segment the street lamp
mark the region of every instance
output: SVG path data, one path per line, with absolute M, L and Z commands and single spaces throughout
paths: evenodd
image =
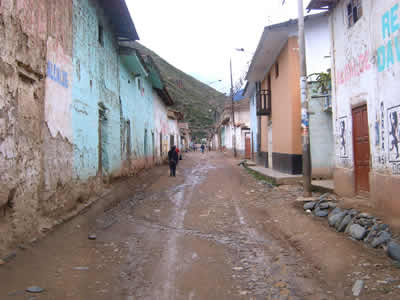
M 218 80 L 214 81 L 206 83 L 208 85 L 213 84 L 218 82 L 222 82 L 222 80 Z

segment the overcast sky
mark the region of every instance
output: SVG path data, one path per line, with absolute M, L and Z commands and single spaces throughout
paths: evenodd
M 259 41 L 264 27 L 271 24 L 284 21 L 297 16 L 297 0 L 287 0 L 283 7 L 282 0 L 249 0 L 245 1 L 233 0 L 204 0 L 200 1 L 190 0 L 126 0 L 140 38 L 140 42 L 154 51 L 174 66 L 208 84 L 214 81 L 223 80 L 210 85 L 223 92 L 229 92 L 229 59 L 232 57 L 234 81 L 237 81 L 240 75 L 247 71 L 246 62 L 250 61 Z M 246 52 L 237 52 L 234 48 L 244 48 Z M 304 0 L 304 6 L 308 5 L 310 0 Z

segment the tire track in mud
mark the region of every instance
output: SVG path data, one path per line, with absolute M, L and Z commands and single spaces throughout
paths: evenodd
M 153 282 L 157 282 L 163 286 L 158 285 L 153 290 L 154 292 L 153 299 L 176 299 L 176 290 L 175 285 L 176 279 L 177 253 L 178 255 L 177 244 L 177 240 L 179 236 L 178 230 L 182 229 L 188 205 L 189 205 L 192 199 L 194 188 L 202 183 L 206 177 L 208 171 L 214 167 L 207 163 L 199 163 L 193 168 L 185 172 L 185 182 L 166 191 L 168 197 L 174 205 L 170 216 L 169 227 L 176 228 L 177 230 L 168 231 L 168 239 L 159 268 L 159 272 L 153 280 Z
M 246 206 L 240 204 L 241 185 L 240 178 L 228 167 L 222 166 L 222 170 L 218 169 L 218 175 L 221 179 L 221 186 L 226 184 L 224 202 L 227 208 L 233 209 L 232 219 L 226 219 L 222 228 L 211 228 L 211 233 L 184 226 L 185 218 L 190 204 L 195 198 L 194 192 L 207 178 L 209 171 L 216 168 L 212 161 L 201 160 L 194 166 L 184 171 L 184 183 L 163 190 L 143 194 L 140 200 L 154 200 L 158 198 L 169 202 L 169 212 L 167 218 L 152 220 L 148 215 L 135 217 L 124 208 L 133 208 L 137 202 L 133 201 L 123 204 L 120 208 L 115 210 L 115 214 L 122 214 L 125 222 L 139 233 L 130 237 L 128 253 L 128 261 L 125 273 L 129 273 L 129 279 L 125 280 L 124 285 L 128 291 L 128 299 L 180 299 L 179 291 L 177 285 L 177 275 L 180 271 L 182 250 L 178 249 L 179 239 L 186 236 L 224 246 L 226 250 L 226 262 L 233 267 L 230 275 L 236 284 L 237 294 L 236 298 L 245 299 L 274 299 L 278 300 L 291 299 L 332 299 L 311 288 L 317 284 L 301 277 L 302 268 L 299 264 L 299 259 L 293 255 L 294 250 L 282 247 L 277 239 L 265 232 L 259 232 L 252 225 L 251 215 L 247 214 Z M 154 269 L 146 275 L 144 271 L 146 263 L 154 265 Z M 196 295 L 192 291 L 186 296 L 195 299 Z M 153 240 L 146 244 L 143 243 L 143 238 Z M 215 202 L 209 202 L 211 211 Z M 159 237 L 160 241 L 153 241 Z

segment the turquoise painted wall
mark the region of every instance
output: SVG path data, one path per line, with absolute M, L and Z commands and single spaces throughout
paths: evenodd
M 119 82 L 118 69 L 119 61 L 117 44 L 108 20 L 102 15 L 102 8 L 94 6 L 96 2 L 87 0 L 73 0 L 73 68 L 72 109 L 71 107 L 74 151 L 74 176 L 83 179 L 96 175 L 98 167 L 99 155 L 99 102 L 105 107 L 105 115 L 107 119 L 103 128 L 103 137 L 105 137 L 103 155 L 103 168 L 105 174 L 110 174 L 120 168 L 121 164 L 120 127 Z M 99 41 L 99 24 L 103 29 L 103 46 Z
M 138 74 L 138 70 L 132 70 L 131 66 L 126 63 L 125 55 L 121 58 L 120 71 L 120 94 L 122 106 L 122 114 L 124 121 L 130 120 L 131 130 L 131 147 L 132 159 L 138 159 L 152 155 L 154 146 L 152 143 L 152 131 L 155 135 L 154 124 L 152 85 L 148 76 L 133 77 L 132 73 Z M 145 152 L 145 132 L 147 129 L 147 155 Z M 140 82 L 140 90 L 139 87 L 139 80 Z

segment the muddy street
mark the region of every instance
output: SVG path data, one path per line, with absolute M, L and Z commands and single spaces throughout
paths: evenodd
M 295 247 L 287 241 L 287 237 L 279 231 L 280 221 L 271 217 L 264 207 L 251 200 L 250 195 L 257 192 L 250 187 L 255 185 L 258 192 L 283 198 L 291 193 L 277 192 L 275 188 L 265 182 L 257 181 L 232 160 L 227 159 L 220 153 L 186 153 L 177 168 L 177 178 L 169 177 L 167 166 L 161 166 L 145 172 L 139 178 L 135 177 L 113 184 L 113 188 L 84 213 L 57 228 L 42 240 L 19 248 L 14 260 L 0 268 L 0 299 L 235 299 L 346 299 L 352 291 L 342 291 L 341 278 L 327 282 L 323 274 Z M 44 289 L 43 293 L 29 294 L 23 291 L 30 286 L 38 286 Z M 96 234 L 96 240 L 88 240 L 90 234 Z

